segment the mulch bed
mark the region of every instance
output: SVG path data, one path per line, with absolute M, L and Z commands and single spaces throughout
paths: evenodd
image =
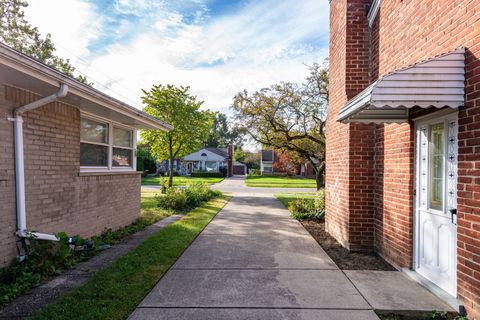
M 367 270 L 390 271 L 395 271 L 396 269 L 378 255 L 374 253 L 351 252 L 344 247 L 325 231 L 325 224 L 323 221 L 319 222 L 306 220 L 301 222 L 305 228 L 315 239 L 337 265 L 342 270 Z

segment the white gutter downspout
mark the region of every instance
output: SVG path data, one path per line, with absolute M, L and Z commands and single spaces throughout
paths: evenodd
M 25 186 L 24 165 L 24 155 L 23 132 L 23 123 L 22 114 L 40 107 L 66 96 L 68 92 L 68 86 L 64 84 L 61 84 L 59 89 L 56 93 L 38 100 L 31 103 L 14 109 L 14 118 L 8 119 L 14 122 L 15 157 L 16 183 L 16 196 L 17 218 L 17 236 L 24 238 L 27 237 L 32 236 L 38 239 L 47 240 L 58 241 L 58 239 L 55 235 L 35 232 L 28 232 L 26 224 Z

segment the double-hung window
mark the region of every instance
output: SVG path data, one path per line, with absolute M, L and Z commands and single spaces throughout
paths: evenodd
M 82 171 L 124 170 L 135 170 L 135 129 L 122 126 L 109 121 L 82 115 L 80 127 L 80 166 Z

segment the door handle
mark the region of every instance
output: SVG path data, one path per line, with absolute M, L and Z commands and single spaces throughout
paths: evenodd
M 452 224 L 456 225 L 456 219 L 454 219 L 454 216 L 458 215 L 457 214 L 457 210 L 456 208 L 454 209 L 450 209 L 451 216 L 451 220 Z

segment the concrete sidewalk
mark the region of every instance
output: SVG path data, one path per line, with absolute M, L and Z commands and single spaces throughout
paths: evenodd
M 234 192 L 234 197 L 192 244 L 139 305 L 129 319 L 309 319 L 329 319 L 333 320 L 354 319 L 377 319 L 372 306 L 354 283 L 334 263 L 300 223 L 290 218 L 287 210 L 272 195 L 277 192 L 291 192 L 293 190 L 245 187 L 242 179 L 228 179 L 214 187 L 220 190 Z M 427 310 L 442 309 L 440 300 L 419 287 L 428 297 L 424 305 Z M 361 276 L 354 279 L 361 282 Z M 296 192 L 305 192 L 296 188 Z

